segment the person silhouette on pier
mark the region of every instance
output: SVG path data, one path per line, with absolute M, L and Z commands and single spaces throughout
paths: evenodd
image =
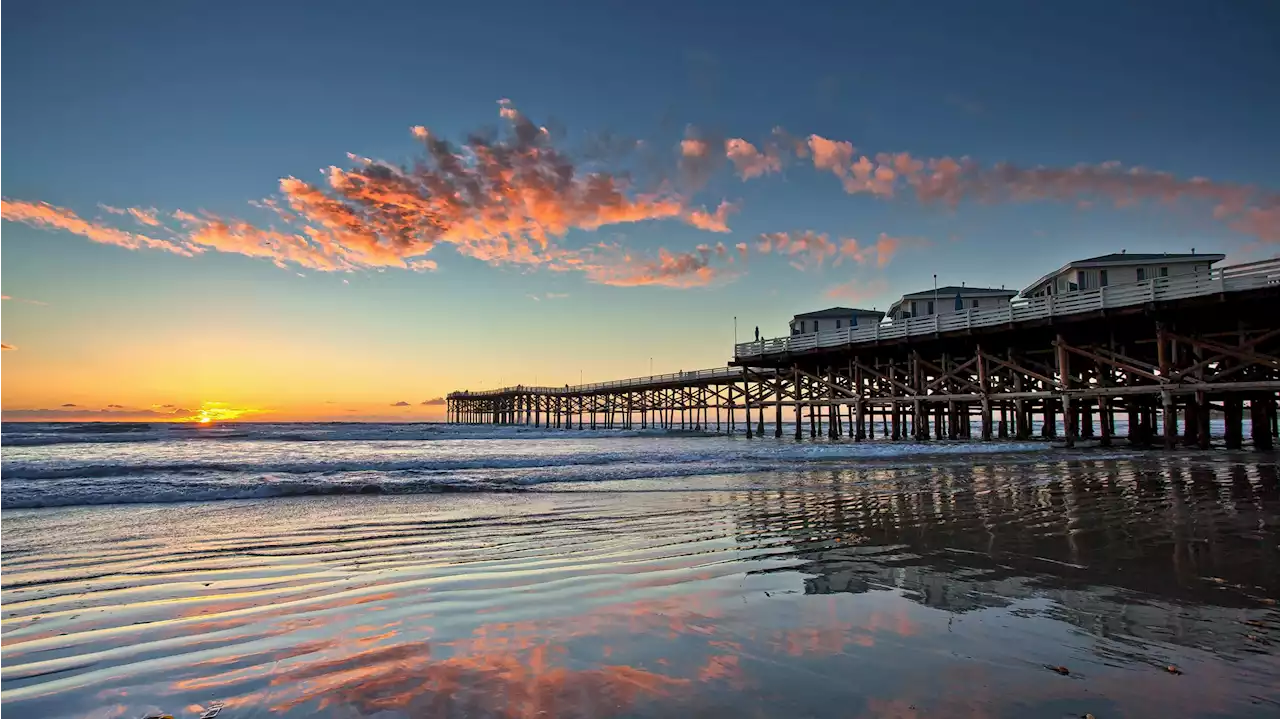
M 759 342 L 760 340 L 760 333 L 759 328 L 757 325 L 755 328 L 755 342 Z

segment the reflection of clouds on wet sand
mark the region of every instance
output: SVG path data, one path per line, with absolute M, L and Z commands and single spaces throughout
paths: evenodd
M 345 498 L 244 504 L 234 520 L 194 512 L 180 533 L 137 508 L 89 510 L 47 525 L 52 553 L 5 556 L 4 706 L 19 716 L 140 714 L 147 708 L 194 710 L 216 697 L 238 716 L 385 716 L 562 717 L 711 715 L 918 717 L 926 716 L 1263 714 L 1278 705 L 1280 625 L 1277 542 L 1280 490 L 1274 465 L 1158 459 L 949 465 L 923 470 L 887 467 L 763 476 L 726 488 L 711 481 L 694 492 L 592 492 L 469 498 L 471 513 L 434 498 Z M 1066 677 L 1045 668 L 1069 666 Z

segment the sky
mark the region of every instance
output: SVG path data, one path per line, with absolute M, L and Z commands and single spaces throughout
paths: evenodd
M 1280 5 L 1262 0 L 1229 3 L 1089 1 L 1048 9 L 1021 2 L 777 3 L 372 3 L 5 3 L 3 20 L 3 417 L 18 419 L 428 420 L 441 418 L 445 393 L 518 384 L 564 385 L 725 365 L 737 340 L 784 335 L 791 315 L 832 306 L 886 309 L 898 296 L 940 283 L 1021 288 L 1067 261 L 1110 252 L 1222 252 L 1230 264 L 1274 257 L 1280 243 Z

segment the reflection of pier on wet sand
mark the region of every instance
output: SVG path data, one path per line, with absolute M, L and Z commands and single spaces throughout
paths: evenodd
M 795 438 L 817 437 L 896 440 L 1030 438 L 1038 425 L 1041 437 L 1072 444 L 1085 439 L 1109 447 L 1117 438 L 1117 414 L 1124 419 L 1129 444 L 1149 445 L 1160 435 L 1164 446 L 1211 446 L 1210 416 L 1222 417 L 1226 448 L 1244 447 L 1246 427 L 1254 449 L 1271 449 L 1278 434 L 1276 402 L 1280 373 L 1280 258 L 1191 274 L 1051 296 L 1020 299 L 1005 308 L 966 311 L 740 344 L 730 367 L 567 387 L 510 387 L 483 392 L 458 391 L 447 396 L 450 422 L 530 425 L 551 428 L 680 428 L 765 434 L 768 419 L 774 436 L 784 436 L 784 420 L 793 420 Z
M 763 571 L 805 574 L 804 592 L 816 595 L 894 590 L 921 604 L 956 614 L 1003 607 L 1033 599 L 1053 602 L 1052 616 L 1100 636 L 1125 636 L 1186 646 L 1238 651 L 1261 649 L 1251 617 L 1263 617 L 1280 596 L 1280 542 L 1276 522 L 1280 508 L 1280 474 L 1275 463 L 1202 461 L 1171 466 L 1167 460 L 1131 459 L 1039 462 L 997 461 L 975 467 L 961 462 L 930 467 L 926 478 L 913 468 L 841 470 L 809 473 L 789 488 L 748 492 L 735 497 L 738 543 L 775 553 L 779 538 L 794 546 L 793 562 Z

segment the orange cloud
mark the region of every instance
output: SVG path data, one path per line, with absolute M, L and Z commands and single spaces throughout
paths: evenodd
M 830 171 L 842 178 L 846 177 L 849 172 L 849 167 L 852 163 L 854 148 L 851 143 L 843 141 L 835 141 L 813 134 L 808 137 L 807 143 L 808 149 L 811 154 L 815 168 Z
M 0 343 L 0 350 L 7 351 L 15 350 L 18 349 L 14 346 L 6 343 Z
M 573 229 L 592 231 L 604 226 L 674 218 L 708 231 L 727 232 L 727 215 L 735 206 L 724 202 L 714 213 L 687 207 L 686 198 L 663 186 L 650 193 L 632 193 L 625 179 L 603 172 L 580 173 L 572 160 L 552 144 L 548 133 L 503 99 L 498 113 L 509 123 L 509 132 L 497 139 L 475 134 L 459 149 L 422 127 L 411 127 L 411 134 L 423 144 L 426 156 L 409 170 L 354 156 L 352 169 L 329 167 L 323 187 L 288 176 L 279 182 L 281 200 L 269 199 L 256 205 L 274 211 L 289 229 L 264 228 L 241 219 L 177 210 L 169 216 L 182 226 L 179 231 L 167 227 L 154 209 L 102 207 L 112 214 L 127 215 L 144 224 L 165 229 L 178 239 L 162 240 L 81 219 L 74 212 L 46 204 L 4 200 L 4 219 L 68 230 L 96 241 L 134 249 L 150 247 L 187 255 L 213 250 L 266 259 L 278 265 L 325 271 L 396 267 L 418 270 L 435 269 L 436 261 L 424 257 L 441 243 L 453 246 L 459 254 L 492 264 L 515 264 L 588 272 L 580 251 L 558 247 L 558 241 Z M 684 160 L 705 160 L 705 166 L 690 169 L 701 177 L 723 160 L 713 142 L 692 135 L 681 148 Z M 646 263 L 620 276 L 638 279 L 660 270 L 668 283 L 674 271 L 659 259 L 658 264 Z M 688 267 L 681 255 L 666 255 L 678 267 Z M 587 274 L 613 278 L 614 269 Z
M 766 145 L 764 153 L 760 151 L 752 144 L 743 139 L 736 138 L 727 140 L 725 144 L 726 156 L 734 166 L 740 177 L 745 180 L 781 171 L 782 163 L 780 152 L 776 145 Z
M 730 229 L 727 224 L 727 215 L 738 210 L 737 206 L 726 201 L 722 201 L 714 213 L 709 213 L 702 209 L 696 209 L 691 211 L 686 219 L 688 223 L 699 229 L 712 232 L 727 233 Z
M 153 209 L 144 210 L 139 208 L 128 208 L 129 214 L 141 223 L 149 226 L 158 227 L 162 225 L 157 218 L 157 211 Z

